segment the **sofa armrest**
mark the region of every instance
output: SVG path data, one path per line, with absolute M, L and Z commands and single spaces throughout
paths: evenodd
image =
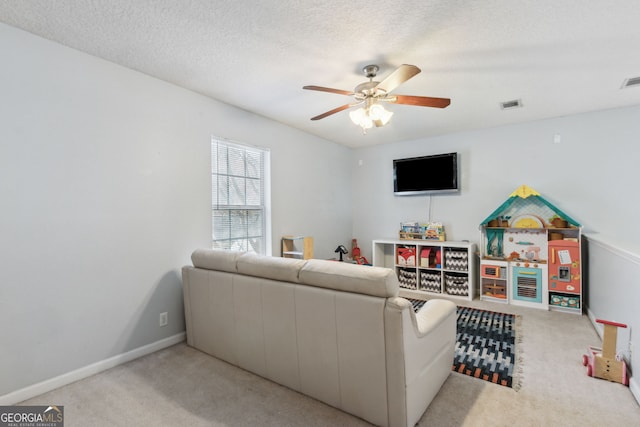
M 409 316 L 413 325 L 416 337 L 423 337 L 427 335 L 435 329 L 453 313 L 454 315 L 456 310 L 456 305 L 450 301 L 437 299 L 430 300 L 425 303 L 417 313 L 413 313 L 413 308 L 411 302 L 401 297 L 389 299 L 387 304 L 391 307 L 396 308 L 401 311 L 405 310 L 409 310 Z
M 452 315 L 455 315 L 456 309 L 455 304 L 450 301 L 440 300 L 429 300 L 415 315 L 416 329 L 418 338 L 426 336 L 436 329 Z M 455 338 L 455 330 L 452 338 Z
M 406 324 L 409 319 L 411 328 L 406 325 L 403 329 L 407 383 L 424 374 L 424 370 L 428 368 L 434 360 L 440 357 L 442 352 L 449 352 L 449 371 L 453 363 L 454 350 L 456 335 L 456 305 L 450 301 L 434 299 L 429 301 L 415 314 L 412 308 L 403 312 Z
M 400 354 L 394 353 L 389 355 L 389 360 L 401 365 L 388 366 L 389 396 L 393 397 L 390 402 L 390 425 L 414 426 L 420 418 L 447 378 L 452 369 L 456 336 L 456 305 L 450 301 L 433 299 L 428 302 L 415 314 L 411 303 L 403 298 L 389 298 L 387 305 L 388 345 L 400 347 Z

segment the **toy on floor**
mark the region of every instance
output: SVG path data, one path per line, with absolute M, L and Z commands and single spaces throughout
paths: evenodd
M 344 245 L 340 245 L 335 249 L 334 253 L 339 253 L 339 261 L 342 262 L 344 261 L 343 256 L 344 255 L 348 253 L 348 251 Z
M 352 239 L 352 257 L 354 261 L 358 264 L 364 265 L 368 265 L 369 263 L 367 259 L 363 256 L 362 257 L 360 249 L 358 246 L 357 239 Z
M 603 342 L 602 348 L 598 348 L 591 346 L 588 347 L 588 354 L 583 356 L 583 365 L 587 367 L 587 375 L 590 376 L 620 383 L 624 385 L 628 385 L 627 369 L 625 361 L 620 356 L 616 355 L 617 328 L 627 328 L 628 325 L 599 319 L 595 321 L 604 325 Z

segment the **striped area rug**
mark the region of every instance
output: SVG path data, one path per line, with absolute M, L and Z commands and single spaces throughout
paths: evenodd
M 454 359 L 452 367 L 453 371 L 504 386 L 512 388 L 516 390 L 520 388 L 520 375 L 521 363 L 516 344 L 521 340 L 519 333 L 520 316 L 466 307 L 457 307 L 457 332 Z M 410 300 L 417 312 L 425 302 L 417 300 Z

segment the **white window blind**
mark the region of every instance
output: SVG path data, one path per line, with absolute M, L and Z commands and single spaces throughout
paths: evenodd
M 267 237 L 266 175 L 268 156 L 267 150 L 213 138 L 211 144 L 212 164 L 212 247 L 217 248 L 238 250 L 265 254 L 268 246 Z

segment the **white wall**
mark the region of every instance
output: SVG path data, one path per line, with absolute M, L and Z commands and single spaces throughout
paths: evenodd
M 0 199 L 2 203 L 0 227 L 0 396 L 184 332 L 180 269 L 195 248 L 211 245 L 210 135 L 270 148 L 272 163 L 272 206 L 273 254 L 279 254 L 279 237 L 283 234 L 307 234 L 316 237 L 316 255 L 330 258 L 337 243 L 346 243 L 351 236 L 349 151 L 345 148 L 113 64 L 0 24 L 0 94 Z M 169 311 L 169 327 L 158 327 L 159 312 Z
M 636 241 L 640 235 L 640 222 L 636 218 L 640 205 L 636 188 L 640 180 L 640 146 L 636 143 L 640 131 L 640 106 L 565 117 L 354 150 L 352 162 L 353 172 L 353 234 L 361 240 L 363 251 L 370 256 L 372 239 L 397 236 L 400 222 L 408 220 L 439 220 L 443 222 L 448 240 L 469 240 L 478 243 L 480 236 L 478 225 L 490 214 L 520 185 L 526 184 L 537 190 L 548 200 L 583 225 L 585 231 L 603 233 L 625 241 Z M 460 154 L 462 191 L 456 195 L 393 197 L 392 159 L 456 151 Z M 553 143 L 555 133 L 561 136 L 560 144 Z

